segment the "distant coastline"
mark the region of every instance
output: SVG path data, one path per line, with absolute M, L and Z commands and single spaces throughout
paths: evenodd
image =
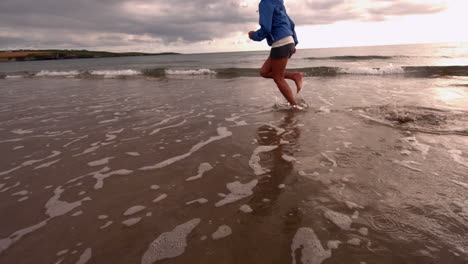
M 75 59 L 90 58 L 102 58 L 117 57 L 140 56 L 145 56 L 168 55 L 176 55 L 181 53 L 168 52 L 160 53 L 151 53 L 129 52 L 118 53 L 112 52 L 99 51 L 77 50 L 16 50 L 12 51 L 0 51 L 0 62 L 26 61 L 47 60 Z

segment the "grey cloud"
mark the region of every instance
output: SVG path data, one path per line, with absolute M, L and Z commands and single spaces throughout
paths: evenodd
M 393 1 L 397 2 L 388 6 L 383 7 L 379 8 L 373 8 L 369 9 L 369 13 L 373 15 L 386 16 L 394 16 L 411 15 L 428 14 L 437 13 L 442 11 L 447 7 L 435 5 L 435 6 L 429 3 L 421 3 L 401 2 Z
M 308 0 L 310 1 L 306 1 L 309 8 L 310 8 L 314 10 L 318 10 L 331 9 L 335 7 L 340 5 L 345 4 L 345 0 L 326 0 L 316 1 L 312 1 Z
M 304 24 L 317 25 L 330 24 L 342 21 L 382 21 L 387 20 L 389 16 L 394 16 L 417 15 L 437 13 L 446 10 L 446 6 L 434 5 L 431 3 L 415 3 L 408 0 L 375 0 L 367 7 L 356 9 L 349 1 L 339 0 L 303 0 L 302 3 L 308 8 L 301 8 L 301 5 L 294 5 L 292 9 L 288 11 L 294 17 L 298 24 Z
M 192 43 L 226 37 L 239 31 L 253 30 L 258 20 L 257 6 L 241 7 L 241 0 L 138 0 L 0 0 L 0 49 L 14 44 L 19 46 L 42 45 L 60 46 L 87 47 L 108 45 L 108 47 L 160 41 L 162 44 L 181 43 Z M 289 13 L 297 25 L 331 24 L 339 21 L 362 20 L 385 20 L 387 16 L 395 16 L 432 13 L 442 11 L 440 7 L 434 7 L 428 4 L 416 4 L 400 0 L 373 1 L 377 3 L 389 3 L 385 6 L 377 8 L 373 5 L 366 9 L 355 10 L 348 0 L 306 0 L 291 2 L 285 1 Z M 139 13 L 132 12 L 128 7 L 134 8 L 140 5 L 152 5 L 158 8 L 153 12 L 149 10 Z M 121 37 L 124 35 L 136 36 L 130 39 Z M 137 36 L 147 36 L 151 39 L 141 37 Z

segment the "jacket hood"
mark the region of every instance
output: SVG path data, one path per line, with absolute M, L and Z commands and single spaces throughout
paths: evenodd
M 269 1 L 274 4 L 284 4 L 284 1 L 282 0 L 267 0 L 265 1 Z M 266 0 L 261 0 L 264 1 Z

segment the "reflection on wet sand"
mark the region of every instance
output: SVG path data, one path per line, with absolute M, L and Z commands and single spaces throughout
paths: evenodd
M 287 178 L 292 176 L 294 164 L 294 160 L 287 160 L 283 157 L 294 157 L 294 153 L 297 152 L 298 144 L 298 140 L 301 134 L 300 128 L 296 126 L 298 122 L 294 116 L 298 114 L 294 112 L 288 112 L 278 126 L 283 131 L 279 131 L 273 127 L 268 125 L 260 126 L 257 130 L 257 141 L 259 146 L 279 146 L 275 149 L 262 155 L 262 165 L 270 168 L 268 173 L 260 176 L 259 182 L 254 191 L 253 197 L 250 202 L 255 214 L 262 215 L 266 215 L 272 212 L 272 207 L 274 207 L 282 192 L 284 192 L 285 184 Z

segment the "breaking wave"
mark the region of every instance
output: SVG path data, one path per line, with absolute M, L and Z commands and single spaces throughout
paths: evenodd
M 188 76 L 194 76 L 204 78 L 225 78 L 248 77 L 259 77 L 259 68 L 223 68 L 211 69 L 205 68 L 191 69 L 153 68 L 151 69 L 137 69 L 115 70 L 97 70 L 81 71 L 77 70 L 63 71 L 54 71 L 44 70 L 37 72 L 20 72 L 5 74 L 0 73 L 0 78 L 43 77 L 64 77 L 87 78 L 126 78 L 138 76 L 153 77 L 159 78 L 163 77 L 172 78 L 181 78 Z M 449 76 L 468 76 L 468 66 L 395 66 L 390 64 L 383 67 L 351 67 L 347 68 L 333 67 L 311 67 L 288 69 L 288 71 L 295 72 L 303 72 L 306 77 L 322 76 L 327 77 L 331 77 L 343 75 L 373 75 L 430 78 Z
M 71 71 L 53 71 L 43 70 L 39 72 L 34 75 L 40 77 L 47 76 L 75 76 L 79 74 L 79 72 L 75 70 Z
M 170 75 L 203 75 L 216 74 L 216 72 L 212 70 L 208 69 L 183 70 L 179 70 L 165 69 L 165 74 Z
M 103 76 L 109 78 L 123 76 L 130 76 L 141 75 L 142 73 L 141 71 L 133 70 L 130 69 L 126 70 L 97 70 L 89 72 L 92 75 Z
M 353 61 L 372 60 L 387 60 L 395 58 L 401 58 L 405 57 L 406 58 L 408 56 L 382 56 L 372 55 L 369 55 L 365 56 L 342 56 L 322 57 L 308 57 L 304 59 L 311 60 L 329 60 L 348 61 Z
M 353 112 L 357 114 L 368 121 L 406 131 L 410 131 L 433 134 L 450 134 L 468 136 L 468 112 L 464 111 L 458 111 L 418 106 L 396 105 L 379 105 L 381 106 L 359 107 L 352 108 Z

